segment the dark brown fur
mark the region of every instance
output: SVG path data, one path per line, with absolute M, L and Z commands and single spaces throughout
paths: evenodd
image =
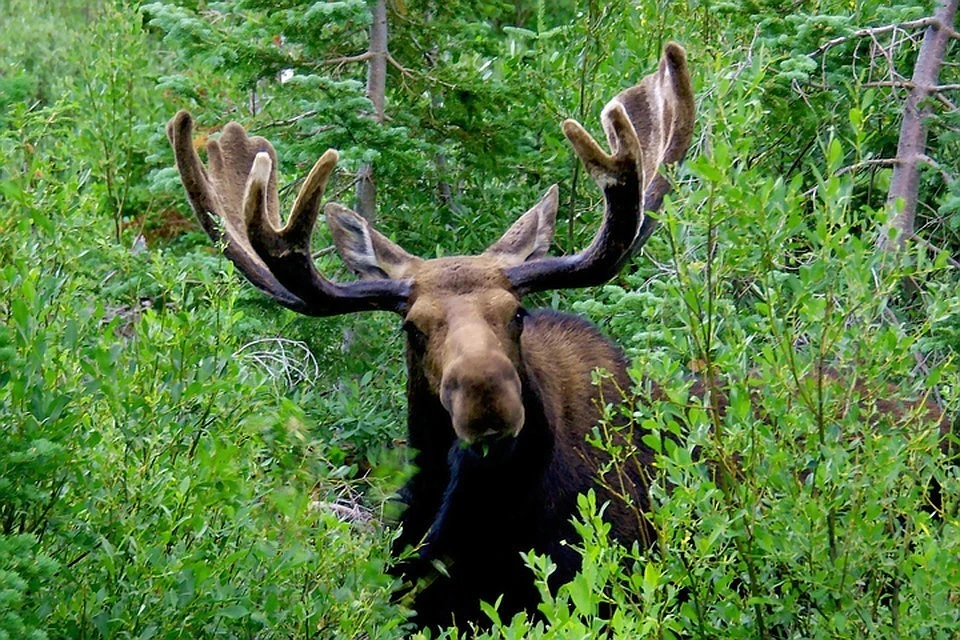
M 549 311 L 536 311 L 524 317 L 520 343 L 523 398 L 528 420 L 516 438 L 491 443 L 485 456 L 475 448 L 464 448 L 457 440 L 447 415 L 422 373 L 423 353 L 407 341 L 410 444 L 418 451 L 415 460 L 418 471 L 401 494 L 408 507 L 402 519 L 403 532 L 396 542 L 397 551 L 413 545 L 417 555 L 402 565 L 399 572 L 414 584 L 416 621 L 421 627 L 478 621 L 480 599 L 492 602 L 503 595 L 501 612 L 507 616 L 521 609 L 533 611 L 540 598 L 519 554 L 529 550 L 549 554 L 558 567 L 552 579 L 556 585 L 571 578 L 579 566 L 580 557 L 570 546 L 578 541 L 570 521 L 576 513 L 577 495 L 593 488 L 600 502 L 609 502 L 605 517 L 613 525 L 612 534 L 624 543 L 652 541 L 653 533 L 642 514 L 649 508 L 644 471 L 652 461 L 652 453 L 637 440 L 638 453 L 620 487 L 615 480 L 612 488 L 631 497 L 633 508 L 609 492 L 609 484 L 598 479 L 598 467 L 606 460 L 599 450 L 586 443 L 587 433 L 600 421 L 602 401 L 617 403 L 631 385 L 622 352 L 581 318 Z M 599 369 L 610 373 L 599 388 L 591 383 L 592 372 Z M 444 565 L 447 576 L 436 569 L 437 561 Z

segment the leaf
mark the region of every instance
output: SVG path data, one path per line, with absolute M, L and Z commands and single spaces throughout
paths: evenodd
M 863 113 L 861 109 L 855 107 L 850 109 L 849 114 L 849 120 L 852 126 L 855 131 L 859 131 L 861 129 L 863 121 Z
M 249 610 L 245 607 L 239 604 L 235 604 L 223 608 L 216 612 L 216 616 L 235 620 L 249 615 Z
M 720 183 L 723 179 L 723 173 L 707 159 L 702 156 L 688 162 L 688 164 L 693 171 L 702 177 L 713 183 Z
M 568 591 L 577 611 L 584 616 L 592 615 L 595 607 L 595 599 L 591 585 L 583 574 L 578 574 L 571 583 L 568 584 Z
M 536 39 L 540 36 L 535 32 L 524 28 L 506 25 L 502 28 L 504 32 L 521 38 Z
M 834 137 L 829 143 L 827 151 L 827 158 L 828 168 L 830 173 L 836 172 L 841 166 L 843 160 L 844 154 L 842 146 L 838 138 Z

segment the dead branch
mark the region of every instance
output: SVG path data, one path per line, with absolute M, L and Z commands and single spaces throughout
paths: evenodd
M 855 172 L 868 167 L 875 166 L 897 166 L 900 161 L 896 158 L 883 158 L 879 159 L 870 159 L 839 169 L 834 175 L 839 176 L 851 172 Z M 921 154 L 916 157 L 917 162 L 925 164 L 937 170 L 946 184 L 951 184 L 955 178 L 935 160 L 925 154 Z
M 945 91 L 960 89 L 960 84 L 947 84 L 945 85 L 939 85 L 927 88 L 931 93 L 932 97 L 942 104 L 948 111 L 956 110 L 957 106 L 941 94 Z M 897 80 L 895 81 L 872 81 L 863 83 L 863 86 L 868 87 L 900 88 L 905 89 L 915 89 L 914 83 L 904 80 Z
M 937 162 L 932 158 L 922 153 L 917 159 L 919 161 L 937 170 L 941 175 L 944 182 L 948 185 L 952 184 L 955 178 Z
M 870 87 L 889 87 L 913 89 L 918 86 L 912 81 L 870 81 L 863 83 L 863 86 Z M 960 89 L 960 84 L 944 84 L 925 87 L 926 90 L 932 93 L 955 90 Z
M 312 251 L 311 257 L 315 260 L 323 256 L 328 255 L 334 253 L 336 246 L 331 245 L 313 252 Z
M 836 176 L 840 176 L 850 172 L 855 172 L 867 167 L 876 166 L 894 166 L 898 161 L 894 158 L 884 158 L 882 159 L 870 159 L 839 169 L 835 174 Z
M 368 61 L 375 53 L 368 51 L 361 54 L 350 56 L 344 56 L 320 61 L 320 64 L 325 65 L 334 65 L 339 67 L 351 63 Z
M 858 39 L 867 37 L 874 38 L 879 35 L 896 31 L 906 31 L 923 28 L 927 28 L 933 26 L 944 31 L 947 36 L 954 38 L 960 37 L 952 28 L 952 20 L 948 23 L 944 22 L 940 17 L 934 16 L 906 22 L 856 30 L 850 35 L 837 37 L 826 42 L 808 56 L 813 57 L 819 56 L 829 49 L 853 39 Z
M 287 126 L 298 123 L 302 120 L 316 116 L 319 112 L 316 110 L 311 110 L 289 118 L 275 121 L 261 125 L 255 129 L 251 129 L 251 132 L 259 132 L 267 129 Z

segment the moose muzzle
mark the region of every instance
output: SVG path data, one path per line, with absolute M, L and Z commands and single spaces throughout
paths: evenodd
M 450 415 L 455 433 L 462 442 L 469 444 L 482 440 L 516 436 L 523 425 L 525 416 L 523 405 L 520 379 L 512 362 L 505 355 L 487 352 L 482 354 L 464 354 L 450 362 L 443 375 L 440 395 L 441 403 Z

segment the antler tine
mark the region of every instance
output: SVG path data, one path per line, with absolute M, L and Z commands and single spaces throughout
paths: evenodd
M 671 187 L 669 181 L 656 169 L 660 166 L 679 162 L 684 156 L 691 142 L 695 117 L 693 90 L 686 64 L 686 53 L 680 45 L 672 42 L 666 45 L 657 71 L 644 78 L 640 84 L 621 93 L 606 107 L 605 111 L 615 104 L 622 104 L 641 141 L 641 161 L 645 172 L 643 205 L 646 212 L 657 212 L 661 206 L 663 198 Z M 602 116 L 603 126 L 609 142 L 612 135 L 608 120 Z
M 296 311 L 301 311 L 305 306 L 304 302 L 281 285 L 249 245 L 245 235 L 237 232 L 229 220 L 222 214 L 227 208 L 193 146 L 192 119 L 188 112 L 181 111 L 167 125 L 166 132 L 174 151 L 176 164 L 190 203 L 206 233 L 216 242 L 224 242 L 224 253 L 252 283 L 283 305 Z M 209 156 L 212 171 L 222 172 L 222 160 L 217 146 L 211 148 Z
M 310 240 L 318 215 L 320 201 L 330 175 L 338 160 L 338 153 L 329 148 L 315 164 L 301 187 L 286 226 L 281 226 L 281 221 L 268 202 L 268 183 L 272 173 L 272 159 L 268 153 L 261 152 L 256 155 L 251 169 L 243 202 L 244 219 L 251 243 L 258 253 L 270 255 L 294 248 L 299 251 L 310 253 Z
M 248 137 L 240 125 L 232 122 L 226 126 L 219 140 L 208 143 L 209 171 L 203 167 L 192 141 L 192 117 L 182 110 L 168 123 L 167 132 L 175 153 L 177 166 L 192 206 L 206 232 L 215 240 L 223 242 L 225 254 L 253 284 L 288 308 L 307 315 L 326 316 L 368 310 L 401 310 L 409 294 L 409 282 L 388 279 L 338 284 L 327 280 L 315 270 L 310 250 L 310 236 L 315 225 L 324 188 L 338 158 L 336 151 L 328 150 L 314 166 L 301 188 L 286 226 L 281 226 L 277 193 L 276 154 L 269 142 L 260 137 Z
M 571 256 L 543 258 L 513 266 L 506 270 L 507 277 L 520 293 L 549 289 L 593 286 L 611 279 L 650 236 L 657 222 L 649 213 L 659 210 L 664 196 L 670 189 L 670 182 L 659 173 L 660 166 L 681 160 L 691 142 L 694 119 L 693 93 L 684 50 L 677 43 L 668 43 L 656 72 L 647 76 L 637 85 L 620 93 L 604 108 L 601 119 L 612 153 L 608 154 L 578 122 L 569 119 L 563 123 L 563 131 L 587 171 L 604 193 L 605 213 L 600 229 L 588 248 Z

